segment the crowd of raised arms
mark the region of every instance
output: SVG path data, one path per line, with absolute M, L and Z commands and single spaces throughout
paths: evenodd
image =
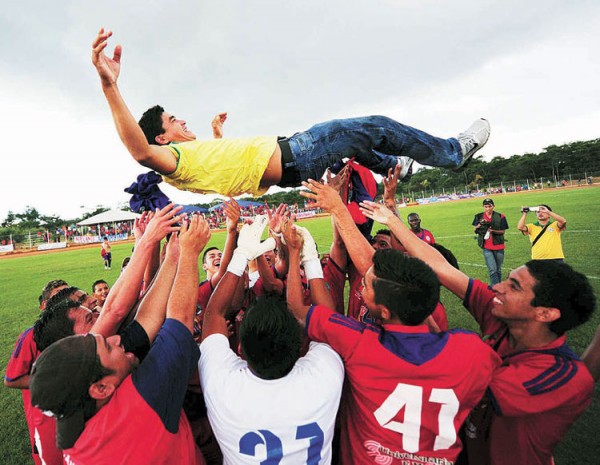
M 322 183 L 307 181 L 301 194 L 332 215 L 333 233 L 330 249 L 319 252 L 309 230 L 299 225 L 283 203 L 241 226 L 240 209 L 235 199 L 225 203 L 226 235 L 224 250 L 206 246 L 211 232 L 201 215 L 179 215 L 180 207 L 169 206 L 136 220 L 134 254 L 109 292 L 104 281 L 94 283 L 92 296 L 58 279 L 50 281 L 40 297 L 41 318 L 21 335 L 7 369 L 5 385 L 22 388 L 34 462 L 47 464 L 142 463 L 315 463 L 369 464 L 374 463 L 552 464 L 552 452 L 569 427 L 591 402 L 594 382 L 598 375 L 599 341 L 592 342 L 582 362 L 567 346 L 565 332 L 589 319 L 596 301 L 587 279 L 562 261 L 532 259 L 493 287 L 462 274 L 451 251 L 436 243 L 430 231 L 421 228 L 418 215 L 410 213 L 406 228 L 394 203 L 399 167 L 385 178 L 383 202 L 361 202 L 361 214 L 388 227 L 370 236 L 361 231 L 343 199 L 348 169 Z M 440 284 L 458 296 L 481 327 L 481 335 L 450 327 L 440 298 Z M 199 259 L 208 279 L 199 284 Z M 344 298 L 346 280 L 350 289 L 346 304 Z
M 473 221 L 490 272 L 491 286 L 460 271 L 455 255 L 436 241 L 415 212 L 408 215 L 408 228 L 401 219 L 396 204 L 397 183 L 409 174 L 413 161 L 460 170 L 489 139 L 490 125 L 482 118 L 455 138 L 441 139 L 382 116 L 329 121 L 286 138 L 266 137 L 227 140 L 222 138 L 223 113 L 213 121 L 214 140 L 199 142 L 184 122 L 155 105 L 136 123 L 118 89 L 122 48 L 117 46 L 111 59 L 103 54 L 112 33 L 101 28 L 92 45 L 92 57 L 120 137 L 134 159 L 180 189 L 233 196 L 246 192 L 259 195 L 273 185 L 306 187 L 300 194 L 331 216 L 334 231 L 329 250 L 318 250 L 310 230 L 299 225 L 286 204 L 241 223 L 240 206 L 232 199 L 225 203 L 226 238 L 223 250 L 206 246 L 211 234 L 208 222 L 200 215 L 185 215 L 173 204 L 143 215 L 134 223 L 135 249 L 111 290 L 103 280 L 95 281 L 90 295 L 58 278 L 48 282 L 40 296 L 41 318 L 20 335 L 6 370 L 5 386 L 21 389 L 35 465 L 156 464 L 403 464 L 504 464 L 553 465 L 552 451 L 592 400 L 595 380 L 600 376 L 600 329 L 581 358 L 568 347 L 565 333 L 589 320 L 597 301 L 587 278 L 564 262 L 558 241 L 566 220 L 546 206 L 538 211 L 536 224 L 525 224 L 525 210 L 517 228 L 531 237 L 533 258 L 501 280 L 502 234 L 508 225 L 489 198 L 484 201 L 485 211 Z M 459 297 L 480 328 L 480 334 L 450 327 L 440 296 L 441 285 Z M 349 176 L 367 192 L 375 186 L 360 169 L 384 175 L 383 201 L 348 200 Z M 346 166 L 317 183 L 327 168 L 353 157 Z M 103 245 L 104 268 L 111 268 L 110 244 Z M 207 278 L 199 283 L 199 260 Z M 387 229 L 371 231 L 374 220 Z

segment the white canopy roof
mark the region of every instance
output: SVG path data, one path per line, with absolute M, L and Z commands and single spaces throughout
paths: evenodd
M 106 223 L 112 223 L 126 221 L 132 221 L 142 216 L 139 214 L 127 211 L 115 210 L 110 210 L 105 212 L 104 212 L 77 223 L 78 226 L 94 225 Z

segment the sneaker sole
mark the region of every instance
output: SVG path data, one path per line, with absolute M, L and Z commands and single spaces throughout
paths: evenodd
M 478 145 L 466 154 L 464 155 L 462 164 L 452 170 L 454 171 L 460 171 L 468 165 L 471 161 L 475 153 L 484 147 L 487 143 L 490 137 L 491 133 L 491 127 L 486 119 L 480 118 L 488 123 L 488 134 L 486 140 L 482 144 Z

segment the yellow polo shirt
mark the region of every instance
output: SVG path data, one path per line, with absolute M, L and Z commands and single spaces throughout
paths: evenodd
M 554 220 L 551 219 L 548 228 L 544 234 L 536 243 L 532 248 L 532 259 L 564 259 L 564 255 L 561 240 L 561 235 L 562 231 Z M 539 234 L 543 228 L 538 222 L 534 223 L 526 224 L 528 237 L 532 243 Z
M 171 174 L 163 175 L 164 181 L 178 189 L 201 193 L 213 193 L 229 196 L 236 196 L 247 193 L 257 196 L 264 194 L 269 188 L 260 188 L 260 182 L 272 155 L 276 148 L 277 140 L 275 136 L 261 136 L 252 138 L 236 139 L 216 139 L 201 141 L 191 141 L 167 146 L 178 159 L 176 170 Z

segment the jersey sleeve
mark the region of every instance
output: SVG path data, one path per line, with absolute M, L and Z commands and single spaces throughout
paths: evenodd
M 5 375 L 5 380 L 11 382 L 19 379 L 29 374 L 32 366 L 38 354 L 37 347 L 33 338 L 33 326 L 22 332 L 18 338 L 6 368 Z
M 140 394 L 153 410 L 158 414 L 166 429 L 173 433 L 177 432 L 178 425 L 188 381 L 196 367 L 199 356 L 199 350 L 189 330 L 180 322 L 174 319 L 167 319 L 161 328 L 148 354 L 142 363 L 132 374 L 133 383 Z
M 493 305 L 493 299 L 495 295 L 489 286 L 485 283 L 471 278 L 468 285 L 463 304 L 475 319 L 479 325 L 483 335 L 490 335 L 499 329 L 503 324 L 491 314 L 491 309 Z
M 200 345 L 200 359 L 198 364 L 201 382 L 203 390 L 209 395 L 212 389 L 219 389 L 222 383 L 228 383 L 228 374 L 233 370 L 246 367 L 246 363 L 231 350 L 228 338 L 222 334 L 212 334 L 205 339 Z
M 505 416 L 521 416 L 535 414 L 561 407 L 569 406 L 574 409 L 583 409 L 592 400 L 593 388 L 593 380 L 581 362 L 558 357 L 546 357 L 551 363 L 536 362 L 529 364 L 520 364 L 506 363 L 495 372 L 488 390 L 489 397 L 497 414 Z
M 311 306 L 306 317 L 306 325 L 308 336 L 313 340 L 319 342 L 325 342 L 330 346 L 341 356 L 343 360 L 348 360 L 351 356 L 356 346 L 359 342 L 365 330 L 370 327 L 376 328 L 360 322 L 354 319 L 340 314 L 329 308 L 322 306 Z
M 501 217 L 501 229 L 504 230 L 509 229 L 509 226 L 506 218 L 505 215 L 502 214 Z
M 472 224 L 472 226 L 478 226 L 480 222 L 480 214 L 476 214 L 474 217 Z

